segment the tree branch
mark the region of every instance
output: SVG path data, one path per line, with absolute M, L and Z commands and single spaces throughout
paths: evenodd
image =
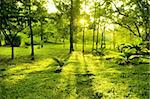
M 140 31 L 138 26 L 135 21 L 134 24 L 136 28 L 139 35 L 140 38 L 141 36 Z
M 131 32 L 136 36 L 138 35 L 133 31 L 129 25 L 124 26 L 123 24 L 117 22 L 113 22 L 116 24 L 120 25 L 120 26 L 125 28 L 129 30 Z
M 124 16 L 127 17 L 128 17 L 128 15 L 121 13 L 119 9 L 114 2 L 112 2 L 116 9 L 119 14 Z

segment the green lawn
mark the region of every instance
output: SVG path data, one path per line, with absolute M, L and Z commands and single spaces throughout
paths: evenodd
M 149 99 L 149 94 L 150 86 L 149 79 L 150 75 L 149 70 L 149 64 L 142 64 L 134 66 L 133 65 L 127 66 L 120 66 L 114 63 L 113 61 L 109 60 L 100 59 L 100 57 L 91 55 L 92 54 L 87 54 L 83 55 L 80 51 L 76 51 L 70 55 L 67 53 L 69 52 L 68 45 L 64 48 L 63 45 L 57 44 L 48 44 L 43 47 L 39 49 L 38 46 L 35 46 L 35 61 L 30 61 L 30 48 L 15 48 L 15 58 L 13 61 L 9 59 L 11 51 L 9 47 L 0 47 L 0 70 L 1 68 L 0 75 L 0 99 L 101 99 L 99 98 L 106 99 Z M 56 62 L 51 57 L 58 57 L 62 59 L 68 58 L 67 61 L 68 64 L 65 65 L 60 73 L 53 72 L 60 67 L 56 66 Z M 1 70 L 5 68 L 5 72 Z

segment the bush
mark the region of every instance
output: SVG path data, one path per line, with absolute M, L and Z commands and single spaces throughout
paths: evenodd
M 96 50 L 95 48 L 92 52 L 92 53 L 94 56 L 98 55 L 99 56 L 104 56 L 106 51 L 105 48 L 100 48 Z
M 144 48 L 142 44 L 138 45 L 127 45 L 123 44 L 117 49 L 123 54 L 119 55 L 122 56 L 116 60 L 118 61 L 115 61 L 120 65 L 135 64 L 137 65 L 138 64 L 142 63 L 141 58 L 143 55 L 147 55 L 144 53 L 148 53 L 144 51 L 148 51 L 145 47 Z
M 34 39 L 33 44 L 36 45 L 40 45 L 40 39 L 39 39 L 36 37 L 34 37 Z M 30 38 L 28 38 L 24 40 L 25 45 L 27 46 L 31 45 L 31 42 Z

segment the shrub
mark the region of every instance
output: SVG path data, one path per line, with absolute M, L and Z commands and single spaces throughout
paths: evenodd
M 142 46 L 141 45 L 143 44 L 137 45 L 127 45 L 123 44 L 117 49 L 123 54 L 119 55 L 122 56 L 116 60 L 118 61 L 115 61 L 120 65 L 133 64 L 137 64 L 135 65 L 142 63 L 142 60 L 140 58 L 144 55 L 145 55 L 146 52 L 142 52 L 145 51 L 149 51 L 147 50 L 146 49 L 146 48 Z
M 105 48 L 100 48 L 96 50 L 95 48 L 92 52 L 92 54 L 96 56 L 96 55 L 100 56 L 104 56 L 106 51 Z
M 40 45 L 40 39 L 37 39 L 37 37 L 34 37 L 34 39 L 33 44 L 36 45 Z M 32 43 L 31 42 L 30 38 L 26 38 L 28 39 L 24 39 L 26 40 L 24 41 L 26 46 L 28 46 Z

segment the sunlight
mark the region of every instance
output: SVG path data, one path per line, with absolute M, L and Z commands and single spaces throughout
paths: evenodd
M 80 19 L 80 22 L 83 26 L 85 24 L 86 20 L 82 19 Z
M 114 24 L 106 24 L 106 30 L 114 30 L 115 26 L 114 28 Z
M 58 11 L 58 9 L 56 8 L 54 3 L 53 0 L 48 0 L 47 5 L 46 3 L 46 7 L 48 11 L 48 13 L 53 13 Z
M 149 46 L 149 33 L 145 33 L 149 31 L 148 25 L 149 21 L 144 19 L 150 17 L 147 12 L 150 1 L 146 2 L 138 0 L 2 0 L 1 10 L 0 19 L 1 23 L 0 34 L 0 99 L 51 99 L 59 99 L 59 97 L 62 99 L 108 99 L 150 99 L 149 96 L 149 60 L 150 60 L 149 53 L 150 53 Z M 145 11 L 145 13 L 141 12 Z
M 94 22 L 94 18 L 92 17 L 90 17 L 90 21 L 93 22 Z
M 84 12 L 89 14 L 90 12 L 90 6 L 88 5 L 82 4 L 81 7 L 82 8 L 81 13 L 83 13 Z

